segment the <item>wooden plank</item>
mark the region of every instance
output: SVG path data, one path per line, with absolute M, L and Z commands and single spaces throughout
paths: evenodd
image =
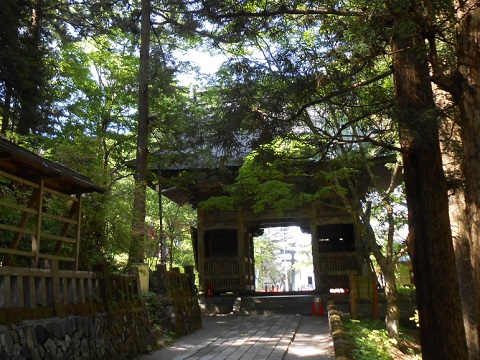
M 61 285 L 61 280 L 59 274 L 59 265 L 58 260 L 52 260 L 51 259 L 50 264 L 52 275 L 52 298 L 55 315 L 57 315 L 57 305 L 61 303 L 62 299 L 61 294 L 62 290 Z
M 3 200 L 0 200 L 0 206 L 2 206 L 25 212 L 32 214 L 36 214 L 37 212 L 37 210 L 33 208 L 29 208 L 28 206 L 16 204 L 15 203 L 7 202 Z
M 356 300 L 357 296 L 356 281 L 356 275 L 352 273 L 349 276 L 350 290 L 349 294 L 350 300 L 350 314 L 352 319 L 357 319 L 357 313 Z
M 24 228 L 17 226 L 2 224 L 0 224 L 0 229 L 11 231 L 12 231 L 21 235 L 23 234 L 34 235 L 37 233 L 35 232 L 37 231 Z M 13 246 L 15 245 L 12 242 Z M 6 266 L 8 266 L 7 263 Z
M 35 301 L 36 299 L 36 304 L 42 306 L 48 306 L 47 291 L 47 281 L 46 277 L 38 277 L 40 278 L 35 278 L 36 296 Z M 51 274 L 49 271 L 49 275 L 51 276 Z
M 27 180 L 11 174 L 4 171 L 0 170 L 0 176 L 2 176 L 5 178 L 27 185 L 34 188 L 39 188 L 39 184 Z
M 3 287 L 4 299 L 3 308 L 9 308 L 12 306 L 11 287 L 11 277 L 8 275 L 4 275 L 2 283 Z
M 38 213 L 36 216 L 36 225 L 35 244 L 32 244 L 32 250 L 34 253 L 33 267 L 38 267 L 40 250 L 41 238 L 42 211 L 41 210 L 43 207 L 44 182 L 43 177 L 40 181 L 38 192 L 38 199 L 37 203 Z
M 0 253 L 10 254 L 24 256 L 30 257 L 34 257 L 34 253 L 30 251 L 16 250 L 14 249 L 0 248 Z
M 74 231 L 76 243 L 74 250 L 73 256 L 75 257 L 75 265 L 74 269 L 78 271 L 79 261 L 80 248 L 81 226 L 81 222 L 82 212 L 81 214 L 82 206 L 82 200 L 83 198 L 81 192 L 77 193 L 77 197 L 78 201 L 76 207 L 75 205 L 76 211 L 76 219 L 75 217 L 76 222 Z
M 79 291 L 78 295 L 79 299 L 78 299 L 81 304 L 82 302 L 82 304 L 86 302 L 85 285 L 85 281 L 88 279 L 85 279 L 81 278 L 83 279 L 78 279 L 79 283 Z
M 47 254 L 39 254 L 40 259 L 41 258 L 53 260 L 62 261 L 67 261 L 72 262 L 76 260 L 72 257 L 63 256 Z
M 24 299 L 23 276 L 16 276 L 11 278 L 12 284 L 12 291 L 13 297 L 12 302 L 12 306 L 22 308 L 25 306 Z
M 45 187 L 44 190 L 44 192 L 48 192 L 49 193 L 60 197 L 70 201 L 77 202 L 78 200 L 78 199 L 71 195 L 62 193 L 52 189 Z
M 29 308 L 34 308 L 36 305 L 36 300 L 35 281 L 35 277 L 33 276 L 29 276 L 24 278 L 25 284 L 24 288 L 26 289 L 25 299 L 26 301 L 25 305 Z
M 42 232 L 41 235 L 42 238 L 64 242 L 69 243 L 76 243 L 76 241 L 75 239 L 63 236 Z
M 47 213 L 46 212 L 42 212 L 42 216 L 46 218 L 48 218 L 59 221 L 64 223 L 73 224 L 77 224 L 77 221 L 74 219 L 56 215 Z
M 51 277 L 51 275 L 50 270 L 46 269 L 41 269 L 14 267 L 0 266 L 0 275 L 24 276 Z

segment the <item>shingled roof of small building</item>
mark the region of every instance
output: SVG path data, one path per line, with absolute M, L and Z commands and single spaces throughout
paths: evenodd
M 43 177 L 46 187 L 67 194 L 98 192 L 103 193 L 107 191 L 104 188 L 94 183 L 88 178 L 78 173 L 59 164 L 46 159 L 7 140 L 0 138 L 0 171 L 34 182 L 38 182 Z

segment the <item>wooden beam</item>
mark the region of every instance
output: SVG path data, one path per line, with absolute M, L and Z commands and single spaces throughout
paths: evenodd
M 43 206 L 44 182 L 43 177 L 40 181 L 39 188 L 37 205 L 38 213 L 36 217 L 36 234 L 33 242 L 32 243 L 32 251 L 34 254 L 34 258 L 32 263 L 32 267 L 38 267 L 40 251 L 41 237 L 42 214 L 41 210 Z
M 18 226 L 18 229 L 22 229 L 22 231 L 17 231 L 13 238 L 9 248 L 15 250 L 17 249 L 20 243 L 22 236 L 26 233 L 30 233 L 24 231 L 33 212 L 34 213 L 38 214 L 38 204 L 40 200 L 39 189 L 34 188 L 29 200 L 26 208 L 33 210 L 31 211 L 23 211 L 22 217 Z M 5 261 L 5 266 L 9 266 L 13 261 L 15 255 L 11 253 L 7 257 Z M 34 208 L 37 207 L 37 209 Z

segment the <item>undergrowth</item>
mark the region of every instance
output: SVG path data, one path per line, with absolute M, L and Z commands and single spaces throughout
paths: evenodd
M 366 319 L 360 320 L 348 320 L 344 322 L 344 327 L 352 342 L 353 348 L 352 353 L 356 360 L 421 360 L 420 347 L 418 337 L 418 331 L 400 328 L 400 338 L 398 341 L 388 338 L 387 332 L 385 328 L 385 323 L 381 321 L 374 321 Z

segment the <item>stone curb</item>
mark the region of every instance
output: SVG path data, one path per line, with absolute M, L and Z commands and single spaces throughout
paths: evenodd
M 335 360 L 353 360 L 355 359 L 352 354 L 352 345 L 344 329 L 342 318 L 343 313 L 337 309 L 335 305 L 328 305 L 328 315 L 330 330 L 334 344 Z

